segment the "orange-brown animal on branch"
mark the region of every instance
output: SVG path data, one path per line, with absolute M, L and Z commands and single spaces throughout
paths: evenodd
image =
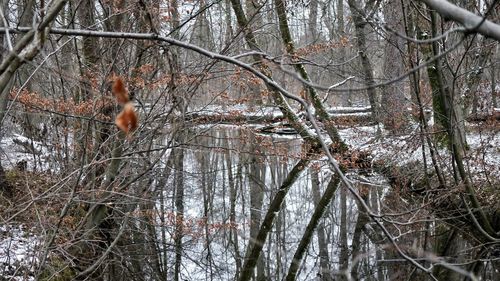
M 119 129 L 123 131 L 127 135 L 135 130 L 138 126 L 138 117 L 134 107 L 133 103 L 129 101 L 129 96 L 123 80 L 121 77 L 117 77 L 114 81 L 112 87 L 112 92 L 116 99 L 119 104 L 123 106 L 122 111 L 116 116 L 115 123 Z

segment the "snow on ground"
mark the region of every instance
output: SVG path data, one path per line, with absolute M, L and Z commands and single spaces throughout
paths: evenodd
M 355 110 L 364 111 L 369 111 L 371 110 L 371 106 L 350 107 L 340 106 L 336 106 L 334 107 L 330 107 L 329 106 L 328 111 L 337 112 L 351 112 Z
M 485 156 L 490 164 L 495 164 L 500 166 L 500 130 L 482 132 L 479 127 L 478 130 L 474 130 L 467 133 L 467 143 L 471 149 L 476 150 L 484 149 Z
M 30 276 L 34 269 L 33 267 L 36 263 L 37 260 L 35 251 L 40 242 L 39 238 L 22 226 L 0 225 L 0 275 L 7 280 L 35 280 L 33 276 Z
M 50 153 L 45 145 L 39 142 L 30 139 L 14 132 L 13 134 L 5 136 L 0 140 L 0 146 L 1 150 L 0 157 L 2 159 L 2 163 L 7 168 L 14 168 L 18 162 L 27 161 L 27 168 L 31 170 L 34 166 L 34 159 L 36 159 L 38 169 L 45 170 L 49 169 L 49 163 L 46 161 L 42 161 L 43 156 L 48 156 Z M 42 165 L 42 167 L 38 166 Z
M 199 110 L 193 111 L 198 114 L 209 115 L 216 115 L 236 113 L 242 114 L 245 116 L 257 116 L 255 115 L 264 116 L 270 116 L 275 117 L 282 116 L 281 111 L 276 107 L 250 107 L 244 104 L 238 104 L 234 105 L 229 105 L 225 106 L 215 105 L 210 105 L 206 106 Z
M 370 127 L 363 127 L 349 128 L 340 130 L 341 137 L 354 149 L 358 149 L 370 153 L 373 161 L 397 165 L 401 167 L 408 164 L 413 165 L 419 163 L 423 165 L 425 156 L 429 169 L 433 170 L 430 150 L 426 140 L 422 147 L 422 137 L 420 131 L 416 128 L 408 134 L 396 136 L 390 136 L 386 130 L 381 130 L 381 138 L 376 138 L 376 128 L 372 126 Z M 466 168 L 474 180 L 479 185 L 484 183 L 498 180 L 498 175 L 500 175 L 500 130 L 493 128 L 484 128 L 479 125 L 471 124 L 468 128 L 466 135 L 466 139 L 469 149 L 464 152 L 463 157 Z M 444 144 L 438 144 L 434 143 L 436 150 L 435 157 L 445 171 L 452 161 L 450 152 Z
M 282 112 L 277 107 L 273 106 L 258 106 L 250 107 L 244 104 L 237 104 L 233 105 L 208 105 L 198 110 L 192 111 L 195 113 L 210 116 L 225 115 L 233 113 L 237 113 L 247 117 L 252 116 L 261 116 L 278 117 L 283 116 Z M 330 107 L 326 110 L 332 114 L 339 115 L 362 116 L 371 114 L 370 107 Z M 312 107 L 310 107 L 311 112 L 314 114 L 315 109 Z

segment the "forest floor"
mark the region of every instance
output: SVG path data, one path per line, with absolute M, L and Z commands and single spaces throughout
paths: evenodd
M 13 197 L 6 198 L 0 195 L 0 216 L 1 220 L 0 229 L 0 281 L 7 280 L 35 280 L 33 274 L 35 267 L 38 263 L 38 256 L 45 237 L 40 236 L 44 231 L 43 227 L 56 224 L 62 206 L 62 202 L 58 202 L 51 196 L 45 196 L 56 184 L 50 173 L 43 172 L 21 171 L 15 168 L 11 168 L 6 174 L 8 182 L 13 189 Z

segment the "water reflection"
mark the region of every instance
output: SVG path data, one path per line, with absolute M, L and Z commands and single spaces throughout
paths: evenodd
M 245 258 L 245 254 L 255 241 L 261 223 L 270 203 L 294 165 L 303 157 L 301 139 L 295 136 L 265 135 L 247 127 L 225 126 L 193 128 L 189 135 L 195 135 L 184 149 L 185 198 L 184 203 L 185 219 L 200 226 L 196 234 L 186 235 L 183 241 L 183 250 L 190 258 L 202 262 L 200 264 L 184 259 L 186 274 L 192 276 L 204 273 L 207 277 L 217 271 L 222 279 L 231 280 L 239 273 Z M 273 225 L 256 266 L 256 280 L 282 280 L 286 275 L 294 252 L 319 199 L 329 182 L 332 175 L 324 162 L 319 160 L 312 162 L 291 187 Z M 314 235 L 298 278 L 302 280 L 311 280 L 319 274 L 329 274 L 333 276 L 340 268 L 348 266 L 353 243 L 358 243 L 355 250 L 365 258 L 355 266 L 360 268 L 364 280 L 369 280 L 368 275 L 377 276 L 377 270 L 373 269 L 375 257 L 382 254 L 372 249 L 361 236 L 356 202 L 342 188 L 337 193 L 342 195 L 334 198 Z M 363 186 L 368 191 L 367 199 L 377 203 L 383 195 L 381 186 Z
M 447 256 L 450 263 L 461 264 L 466 270 L 473 262 L 472 254 L 481 252 L 445 219 L 437 219 L 426 196 L 420 197 L 398 185 L 391 185 L 380 175 L 349 171 L 347 175 L 355 188 L 390 235 L 390 239 L 361 208 L 359 202 L 341 185 L 336 190 L 322 217 L 313 229 L 307 228 L 315 211 L 321 206 L 330 185 L 337 186 L 326 163 L 320 155 L 308 163 L 303 153 L 303 143 L 299 137 L 262 134 L 257 130 L 246 127 L 220 126 L 190 128 L 180 148 L 174 149 L 172 155 L 182 155 L 182 166 L 177 157 L 168 167 L 173 175 L 164 186 L 165 194 L 173 203 L 160 213 L 169 217 L 169 222 L 161 226 L 172 235 L 166 235 L 162 243 L 169 246 L 161 247 L 167 250 L 166 264 L 170 266 L 170 272 L 176 272 L 188 280 L 233 280 L 245 272 L 245 262 L 255 261 L 254 280 L 284 280 L 294 272 L 289 268 L 305 240 L 305 255 L 298 263 L 297 280 L 408 280 L 429 280 L 431 273 L 440 280 L 461 280 L 462 275 L 444 267 L 436 266 L 426 272 L 415 268 L 415 263 L 428 268 L 436 255 Z M 494 263 L 481 263 L 485 268 L 484 280 L 492 280 L 495 273 Z M 301 171 L 291 186 L 285 186 L 294 171 Z M 412 262 L 402 257 L 400 252 L 412 258 Z M 307 162 L 303 170 L 297 168 L 302 162 Z M 270 216 L 273 223 L 266 229 Z M 279 202 L 275 212 L 268 212 L 276 207 L 275 202 Z M 281 196 L 285 200 L 277 201 Z

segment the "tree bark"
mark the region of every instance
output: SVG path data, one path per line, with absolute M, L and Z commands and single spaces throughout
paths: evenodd
M 340 191 L 340 225 L 339 234 L 340 238 L 339 245 L 340 250 L 339 259 L 339 272 L 347 272 L 349 265 L 349 248 L 347 236 L 348 232 L 347 211 L 347 192 L 343 186 Z M 344 274 L 339 278 L 342 280 L 348 280 Z
M 352 238 L 351 269 L 351 275 L 354 280 L 360 280 L 359 274 L 360 272 L 360 266 L 361 260 L 359 256 L 361 253 L 361 245 L 362 247 L 361 240 L 362 234 L 366 224 L 369 223 L 370 219 L 366 213 L 360 210 L 359 203 L 358 205 L 358 215 L 353 234 Z M 361 186 L 358 188 L 364 201 L 367 203 L 368 199 L 369 189 L 371 187 L 364 188 L 360 182 Z
M 0 194 L 9 197 L 13 195 L 13 191 L 12 186 L 8 183 L 6 178 L 4 169 L 2 165 L 1 158 L 0 161 Z M 9 12 L 9 0 L 2 0 L 0 3 L 4 15 Z M 5 39 L 6 34 L 2 34 L 0 37 L 0 47 L 4 48 L 8 48 L 7 43 Z M 0 100 L 0 113 L 5 111 L 6 109 L 7 102 Z M 0 52 L 0 61 L 3 61 L 4 56 L 3 52 Z M 4 21 L 5 20 L 0 20 L 0 27 L 4 27 Z M 2 140 L 3 136 L 0 132 L 0 141 Z M 0 128 L 2 123 L 0 119 Z M 5 21 L 8 22 L 6 18 Z
M 363 12 L 359 6 L 359 0 L 347 0 L 348 4 L 350 8 L 355 29 L 357 47 L 361 62 L 363 70 L 364 76 L 364 83 L 369 87 L 367 90 L 368 97 L 372 108 L 372 115 L 374 120 L 377 124 L 380 123 L 380 104 L 378 100 L 377 92 L 375 87 L 371 87 L 375 84 L 374 77 L 374 73 L 373 69 L 372 64 L 368 56 L 368 47 L 366 41 L 366 33 L 365 29 L 367 24 L 364 18 Z
M 251 279 L 253 275 L 253 272 L 260 256 L 263 247 L 269 233 L 271 231 L 274 220 L 277 215 L 281 210 L 284 201 L 289 189 L 298 178 L 311 160 L 303 159 L 297 163 L 289 173 L 285 180 L 281 185 L 278 191 L 272 200 L 260 227 L 259 231 L 255 238 L 255 241 L 253 246 L 246 255 L 245 261 L 238 281 L 247 281 Z
M 308 96 L 316 110 L 316 114 L 319 120 L 325 124 L 325 128 L 330 138 L 335 144 L 339 151 L 344 151 L 348 148 L 341 138 L 335 125 L 332 119 L 323 104 L 315 89 L 309 86 L 306 86 Z M 283 0 L 275 0 L 276 11 L 279 19 L 279 25 L 284 46 L 291 57 L 295 56 L 295 47 L 288 25 L 285 3 Z M 303 64 L 297 62 L 293 63 L 296 71 L 305 81 L 310 81 L 310 78 Z
M 284 97 L 275 87 L 271 87 L 267 82 L 266 85 L 273 98 L 275 105 L 279 108 L 291 124 L 293 128 L 297 131 L 304 140 L 307 140 L 311 143 L 316 144 L 320 143 L 316 135 L 311 134 L 304 124 L 294 112 Z M 231 0 L 232 6 L 236 16 L 239 28 L 244 30 L 244 34 L 245 40 L 250 49 L 257 52 L 260 52 L 260 48 L 258 44 L 255 36 L 252 30 L 248 25 L 248 21 L 243 11 L 240 0 Z M 255 54 L 253 58 L 258 67 L 260 72 L 270 79 L 273 77 L 270 69 L 265 63 L 261 55 Z
M 251 223 L 250 228 L 250 240 L 248 246 L 247 253 L 250 253 L 250 249 L 255 248 L 256 238 L 260 229 L 262 209 L 264 196 L 265 178 L 265 168 L 259 163 L 265 160 L 254 154 L 250 157 L 249 170 L 250 204 L 250 219 Z M 257 276 L 256 280 L 260 281 L 266 279 L 265 274 L 265 263 L 262 255 L 258 258 L 257 271 Z M 256 141 L 254 138 L 251 142 L 251 146 L 250 151 L 256 151 L 255 145 Z
M 385 128 L 394 133 L 399 134 L 404 132 L 407 126 L 407 103 L 405 95 L 405 87 L 407 80 L 392 83 L 384 87 L 382 91 L 381 100 L 383 107 L 381 110 L 381 118 Z M 405 52 L 405 46 L 402 38 L 391 31 L 388 35 L 388 40 L 384 49 L 384 57 L 383 72 L 386 80 L 390 80 L 403 74 L 405 70 L 405 63 L 402 56 Z M 405 30 L 402 17 L 402 1 L 398 0 L 396 1 L 390 1 L 385 4 L 383 9 L 385 21 L 390 28 L 403 35 Z
M 332 281 L 332 278 L 330 264 L 330 258 L 328 252 L 328 243 L 325 232 L 325 228 L 324 219 L 319 220 L 316 232 L 318 239 L 318 243 L 320 263 L 320 271 L 319 271 L 322 281 Z M 312 190 L 315 206 L 317 209 L 321 201 L 320 187 L 319 172 L 315 169 L 311 169 Z M 333 196 L 330 200 L 334 200 Z M 333 177 L 332 179 L 329 181 L 333 181 Z
M 182 148 L 175 148 L 172 153 L 175 153 L 174 168 L 174 177 L 175 197 L 174 195 L 176 215 L 175 233 L 174 240 L 175 248 L 174 281 L 181 281 L 181 268 L 183 252 L 183 248 L 182 239 L 184 235 L 184 229 L 183 231 L 184 221 L 184 152 Z
M 308 248 L 314 234 L 314 231 L 318 225 L 320 220 L 325 212 L 328 206 L 335 194 L 340 182 L 340 176 L 337 175 L 333 175 L 323 195 L 319 201 L 309 222 L 304 232 L 297 248 L 293 257 L 286 279 L 288 281 L 292 281 L 296 279 L 299 268 L 303 258 Z M 322 280 L 331 280 L 330 272 L 326 267 L 329 265 L 322 265 Z
M 225 153 L 225 158 L 227 167 L 229 191 L 229 198 L 230 204 L 229 219 L 231 226 L 235 226 L 237 222 L 236 221 L 236 208 L 238 192 L 237 187 L 237 180 L 233 174 L 233 165 L 231 152 L 227 149 Z M 242 258 L 240 253 L 238 235 L 236 227 L 231 227 L 230 232 L 229 243 L 232 244 L 235 256 L 236 266 L 236 272 L 235 277 L 239 276 L 241 269 Z M 229 147 L 229 144 L 227 134 L 225 136 L 226 147 Z M 238 163 L 238 170 L 242 165 Z
M 498 41 L 500 41 L 500 25 L 493 22 L 464 9 L 457 6 L 447 1 L 443 0 L 420 0 L 441 15 L 444 19 L 448 20 L 452 20 L 463 25 L 467 30 L 467 32 L 476 32 L 481 34 L 487 37 L 493 38 Z
M 309 32 L 308 37 L 308 43 L 312 43 L 312 44 L 316 43 L 319 38 L 318 37 L 318 29 L 317 25 L 318 17 L 318 0 L 311 0 L 309 3 L 309 9 L 308 28 Z

